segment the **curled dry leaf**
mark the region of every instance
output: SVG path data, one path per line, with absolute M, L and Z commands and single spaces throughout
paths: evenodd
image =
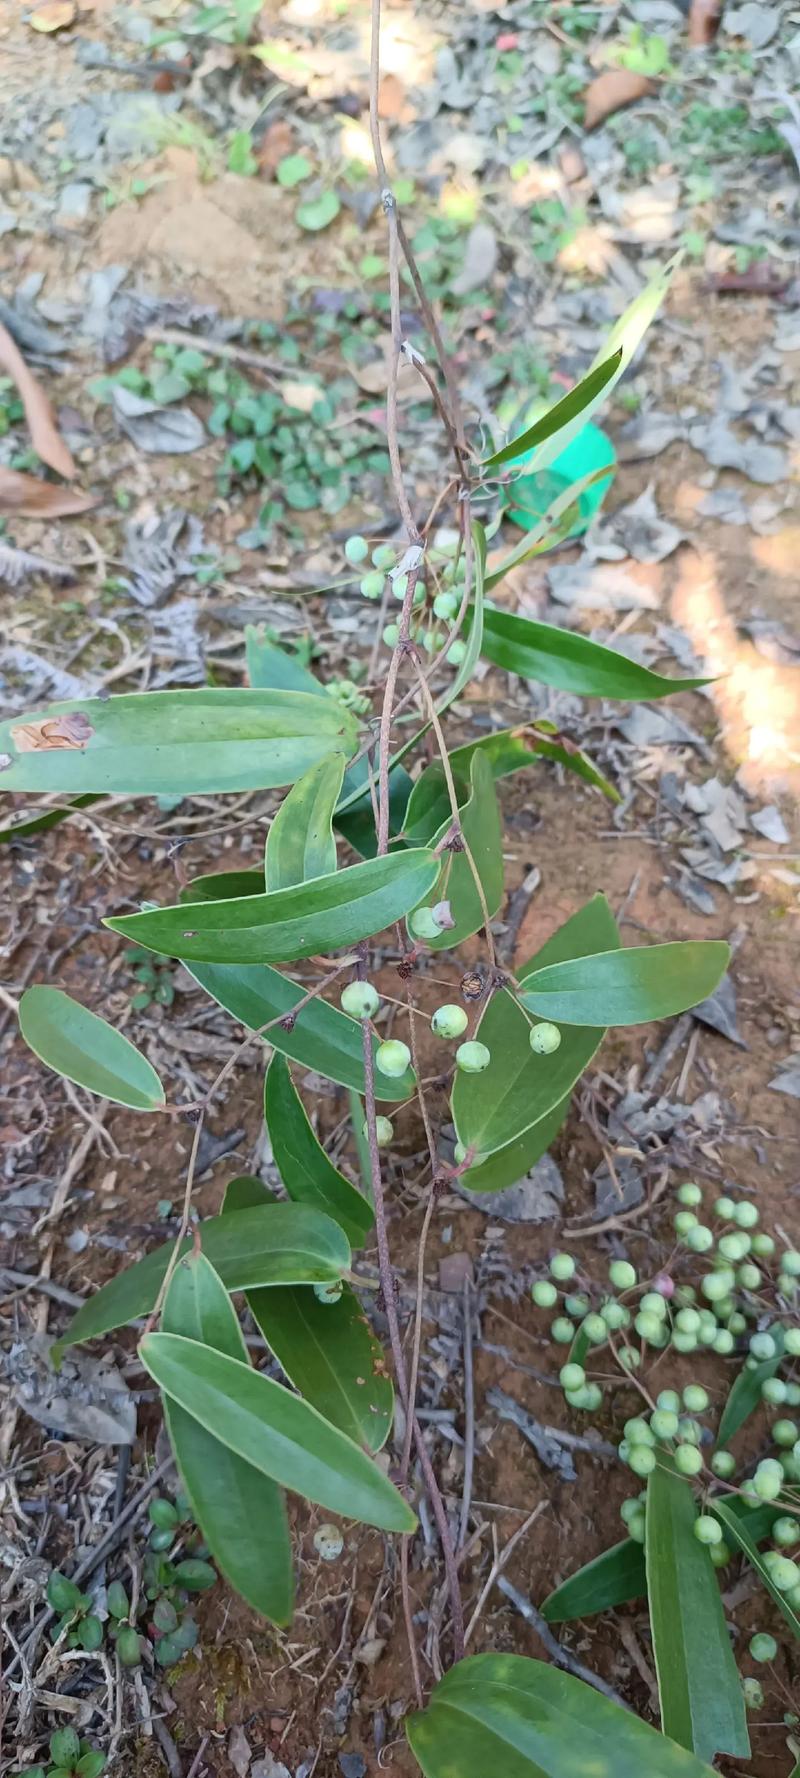
M 29 369 L 9 331 L 0 322 L 0 366 L 14 381 L 24 406 L 26 419 L 34 448 L 44 463 L 67 479 L 73 479 L 77 471 L 69 449 L 57 430 L 50 402 L 33 374 Z
M 51 750 L 83 750 L 95 731 L 84 713 L 78 711 L 21 725 L 11 730 L 11 735 L 18 752 L 23 753 Z
M 25 473 L 0 466 L 0 513 L 12 513 L 18 516 L 51 519 L 84 513 L 98 504 L 98 498 L 82 491 L 47 482 Z
M 689 44 L 693 47 L 706 47 L 713 41 L 719 28 L 722 14 L 722 0 L 691 0 L 688 22 L 688 32 Z
M 597 127 L 609 117 L 655 90 L 655 83 L 643 75 L 627 69 L 610 69 L 601 74 L 588 85 L 585 94 L 585 129 L 591 130 Z
M 55 32 L 72 24 L 76 17 L 76 10 L 75 0 L 45 0 L 45 4 L 39 7 L 30 17 L 31 27 L 38 32 L 47 34 Z

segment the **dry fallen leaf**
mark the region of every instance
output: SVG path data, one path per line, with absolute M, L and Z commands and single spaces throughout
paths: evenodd
M 276 119 L 266 131 L 256 154 L 261 172 L 271 177 L 275 172 L 280 161 L 292 153 L 295 146 L 295 137 L 291 126 L 287 119 Z
M 584 125 L 587 130 L 594 129 L 612 115 L 655 90 L 655 83 L 645 76 L 626 69 L 612 69 L 601 74 L 589 84 L 585 92 L 585 110 Z
M 95 731 L 83 712 L 78 711 L 50 718 L 44 718 L 11 729 L 11 737 L 19 754 L 41 751 L 84 750 Z
M 298 411 L 309 414 L 314 406 L 321 398 L 321 390 L 318 384 L 310 381 L 291 380 L 284 383 L 281 387 L 282 398 L 287 406 Z
M 29 21 L 33 29 L 41 33 L 53 33 L 73 23 L 76 16 L 76 6 L 73 0 L 47 0 L 31 16 Z
M 17 516 L 37 518 L 58 518 L 82 513 L 99 504 L 96 497 L 76 489 L 45 482 L 25 473 L 0 466 L 0 513 L 12 513 Z
M 37 380 L 29 369 L 9 331 L 0 323 L 0 366 L 14 381 L 24 406 L 26 419 L 35 450 L 44 463 L 67 479 L 72 479 L 78 472 L 68 447 L 58 432 L 50 403 Z
M 688 32 L 689 44 L 693 47 L 706 47 L 713 41 L 719 28 L 722 14 L 722 0 L 691 0 L 688 24 Z

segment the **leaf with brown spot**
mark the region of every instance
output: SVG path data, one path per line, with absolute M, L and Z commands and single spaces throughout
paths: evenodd
M 587 131 L 596 128 L 610 116 L 645 96 L 655 91 L 655 83 L 643 75 L 627 69 L 610 69 L 601 74 L 589 84 L 585 92 L 585 109 L 584 124 Z
M 45 4 L 41 6 L 31 16 L 29 21 L 32 28 L 39 33 L 53 33 L 72 24 L 76 17 L 76 6 L 73 0 L 45 0 Z
M 10 513 L 24 517 L 53 519 L 84 513 L 99 503 L 96 497 L 75 488 L 64 487 L 38 479 L 31 475 L 0 466 L 0 513 Z
M 68 480 L 75 477 L 77 470 L 69 449 L 57 429 L 50 402 L 37 380 L 29 369 L 9 331 L 0 323 L 0 366 L 14 381 L 24 406 L 26 419 L 35 450 L 44 463 Z
M 19 753 L 26 753 L 50 750 L 83 750 L 95 731 L 83 712 L 78 711 L 18 726 L 11 730 L 11 737 Z

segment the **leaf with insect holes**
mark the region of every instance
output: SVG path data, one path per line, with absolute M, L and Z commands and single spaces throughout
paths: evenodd
M 332 1512 L 390 1531 L 409 1532 L 416 1528 L 417 1519 L 399 1492 L 367 1454 L 305 1402 L 262 1373 L 256 1372 L 223 1354 L 171 1334 L 157 1333 L 144 1336 L 138 1349 L 143 1365 L 161 1388 L 233 1450 L 273 1480 Z M 223 1219 L 235 1227 L 247 1212 Z
M 278 1362 L 298 1393 L 328 1420 L 357 1443 L 374 1452 L 382 1448 L 392 1426 L 394 1397 L 383 1351 L 353 1290 L 346 1283 L 337 1302 L 320 1303 L 312 1291 L 290 1287 L 274 1290 L 254 1290 L 247 1293 L 248 1307 Z M 251 1179 L 232 1180 L 225 1193 L 223 1215 L 269 1201 L 271 1195 L 262 1182 Z
M 187 690 L 159 691 L 62 703 L 0 723 L 0 754 L 9 756 L 1 775 L 3 791 L 110 792 L 134 796 L 157 795 L 178 796 L 275 787 L 292 783 L 320 759 L 334 752 L 354 753 L 358 728 L 352 715 L 335 702 L 299 693 L 230 688 Z
M 611 1027 L 647 1023 L 669 1017 L 691 1008 L 712 993 L 727 968 L 731 952 L 724 941 L 700 940 L 608 951 L 541 967 L 526 975 L 521 998 L 523 1005 L 538 1017 L 569 1025 L 605 1022 Z
M 488 1772 L 507 1778 L 697 1778 L 714 1778 L 710 1767 L 580 1680 L 538 1660 L 507 1654 L 485 1654 L 459 1661 L 434 1688 L 426 1709 L 406 1718 L 407 1735 L 413 1752 L 427 1778 L 485 1778 Z
M 718 1752 L 746 1760 L 750 1750 L 743 1694 L 720 1595 L 719 1582 L 707 1548 L 694 1536 L 696 1506 L 691 1483 L 677 1472 L 670 1452 L 659 1448 L 657 1465 L 648 1477 L 646 1512 L 646 1575 L 652 1639 L 664 1733 L 703 1760 L 711 1761 Z
M 478 750 L 470 759 L 467 776 L 456 785 L 461 835 L 471 857 L 490 920 L 497 912 L 504 896 L 504 872 L 500 812 L 490 763 Z M 423 905 L 447 899 L 454 925 L 425 942 L 432 951 L 452 949 L 481 928 L 484 923 L 484 908 L 466 850 L 450 852 L 446 847 L 441 855 L 441 869 L 436 887 L 419 900 Z M 435 762 L 424 771 L 411 793 L 406 817 L 407 835 L 412 844 L 425 842 L 435 849 L 454 825 L 448 798 L 447 814 L 438 828 L 439 791 L 445 779 L 441 765 Z M 432 804 L 435 812 L 433 822 L 428 807 Z M 411 921 L 408 930 L 413 937 Z
M 291 1620 L 293 1601 L 292 1558 L 285 1504 L 281 1488 L 225 1445 L 167 1395 L 163 1398 L 167 1428 L 179 1471 L 196 1520 L 215 1561 L 235 1590 L 268 1620 L 283 1625 Z M 249 1365 L 248 1353 L 229 1294 L 203 1252 L 188 1254 L 176 1267 L 164 1304 L 161 1326 L 165 1332 L 185 1336 Z
M 27 1045 L 44 1064 L 63 1077 L 113 1102 L 135 1110 L 157 1111 L 165 1104 L 164 1088 L 152 1065 L 122 1033 L 63 991 L 41 984 L 25 990 L 19 1004 L 20 1032 Z
M 428 894 L 439 875 L 440 860 L 424 847 L 365 861 L 306 884 L 258 896 L 198 904 L 190 908 L 180 905 L 107 920 L 105 925 L 153 951 L 189 961 L 255 964 L 297 960 L 351 945 L 392 925 Z
M 484 614 L 482 653 L 492 663 L 525 678 L 585 697 L 607 697 L 632 701 L 650 700 L 711 683 L 707 678 L 674 679 L 660 675 L 619 653 L 572 631 L 534 621 L 505 611 L 491 610 Z
M 362 1245 L 372 1228 L 374 1209 L 361 1192 L 333 1165 L 314 1132 L 302 1102 L 293 1084 L 285 1057 L 275 1054 L 267 1071 L 264 1100 L 265 1116 L 275 1164 L 290 1198 L 322 1210 L 341 1225 L 353 1247 Z
M 563 1029 L 561 1045 L 550 1055 L 534 1055 L 530 1047 L 530 1022 L 514 997 L 505 989 L 492 996 L 482 1015 L 477 1034 L 491 1052 L 490 1065 L 479 1075 L 457 1074 L 452 1097 L 453 1114 L 459 1140 L 480 1157 L 506 1147 L 544 1119 L 553 1116 L 588 1065 L 606 1033 L 603 1023 Z M 605 896 L 597 895 L 558 929 L 532 959 L 519 970 L 523 990 L 531 973 L 561 965 L 563 959 L 575 959 L 577 968 L 598 943 L 610 948 L 620 943 L 616 923 Z
M 484 471 L 512 462 L 545 441 L 562 433 L 569 423 L 580 416 L 585 424 L 588 410 L 592 411 L 609 387 L 613 385 L 622 360 L 622 345 L 614 354 L 604 359 L 550 409 L 538 418 L 536 422 L 485 460 L 481 466 Z
M 332 754 L 310 768 L 291 788 L 270 826 L 265 850 L 265 880 L 267 892 L 283 889 L 335 873 L 337 867 L 336 844 L 332 828 L 332 818 L 341 791 L 345 767 L 344 754 Z
M 351 1250 L 341 1227 L 325 1214 L 294 1203 L 277 1203 L 230 1217 L 217 1216 L 197 1225 L 202 1248 L 228 1291 L 295 1283 L 307 1285 L 336 1283 L 350 1268 Z M 170 1240 L 113 1278 L 78 1310 L 59 1343 L 62 1348 L 110 1331 L 153 1311 L 176 1244 Z M 182 1248 L 182 1256 L 193 1245 L 187 1236 Z

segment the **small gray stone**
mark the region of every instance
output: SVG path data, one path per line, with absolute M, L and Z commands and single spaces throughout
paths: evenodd
M 62 188 L 57 218 L 63 223 L 82 223 L 88 219 L 90 212 L 93 188 L 88 182 L 70 182 Z

